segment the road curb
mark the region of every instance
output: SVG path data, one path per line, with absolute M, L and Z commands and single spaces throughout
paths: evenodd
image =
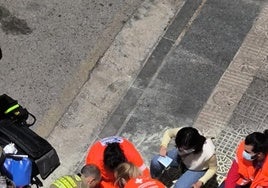
M 177 10 L 184 2 L 179 1 L 148 1 L 144 2 L 133 16 L 124 26 L 111 45 L 92 72 L 88 81 L 83 86 L 80 92 L 74 100 L 68 110 L 48 137 L 48 141 L 54 146 L 58 153 L 62 164 L 43 182 L 46 188 L 54 179 L 66 174 L 74 173 L 74 169 L 79 169 L 84 159 L 88 146 L 95 141 L 110 115 L 119 103 L 129 87 L 135 79 L 138 73 L 142 68 L 148 57 L 155 47 Z

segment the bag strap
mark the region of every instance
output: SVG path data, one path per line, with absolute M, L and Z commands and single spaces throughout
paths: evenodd
M 36 188 L 43 187 L 43 183 L 42 182 L 37 176 L 33 176 L 35 177 L 32 177 L 31 184 L 36 185 Z
M 19 104 L 17 100 L 15 100 L 6 94 L 2 94 L 4 95 L 0 95 L 0 119 L 8 119 L 12 120 L 17 123 L 25 125 L 29 127 L 35 124 L 36 120 L 36 117 L 32 114 L 25 108 L 24 108 Z M 31 123 L 27 123 L 28 118 L 29 116 L 32 117 L 32 121 Z
M 36 121 L 36 117 L 34 115 L 27 111 L 29 116 L 31 116 L 33 120 L 32 123 L 27 123 L 26 120 L 23 122 L 25 125 L 29 127 L 35 124 Z

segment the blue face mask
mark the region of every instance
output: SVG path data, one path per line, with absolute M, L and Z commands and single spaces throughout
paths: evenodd
M 255 155 L 251 155 L 245 151 L 243 151 L 242 156 L 243 154 L 243 158 L 249 161 L 253 161 L 255 159 Z

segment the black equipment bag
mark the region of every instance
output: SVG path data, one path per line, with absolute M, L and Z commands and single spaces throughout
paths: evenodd
M 60 164 L 59 158 L 55 149 L 51 145 L 48 141 L 41 137 L 33 131 L 26 125 L 20 125 L 10 120 L 0 120 L 0 145 L 3 147 L 11 142 L 15 144 L 15 145 L 18 150 L 18 154 L 23 154 L 27 155 L 32 160 L 33 166 L 32 173 L 32 177 L 35 178 L 39 173 L 42 179 L 44 179 L 54 171 Z
M 0 96 L 0 120 L 7 119 L 9 119 L 20 124 L 31 126 L 36 122 L 36 119 L 34 115 L 30 113 L 29 113 L 27 109 L 22 107 L 18 102 L 9 96 L 5 94 L 1 95 Z M 27 122 L 29 115 L 32 119 L 32 122 L 30 123 Z

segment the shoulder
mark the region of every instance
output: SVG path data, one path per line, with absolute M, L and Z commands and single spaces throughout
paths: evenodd
M 99 143 L 103 146 L 105 146 L 110 143 L 122 143 L 125 139 L 121 137 L 117 136 L 110 136 L 112 137 L 107 137 L 100 140 Z
M 78 182 L 82 181 L 81 180 L 81 178 L 79 176 L 75 175 L 66 175 L 64 176 L 63 176 L 55 180 L 50 186 L 50 188 L 68 187 L 77 187 Z
M 207 138 L 203 146 L 203 151 L 211 153 L 213 153 L 214 155 L 215 151 L 215 146 L 213 142 L 210 138 Z

